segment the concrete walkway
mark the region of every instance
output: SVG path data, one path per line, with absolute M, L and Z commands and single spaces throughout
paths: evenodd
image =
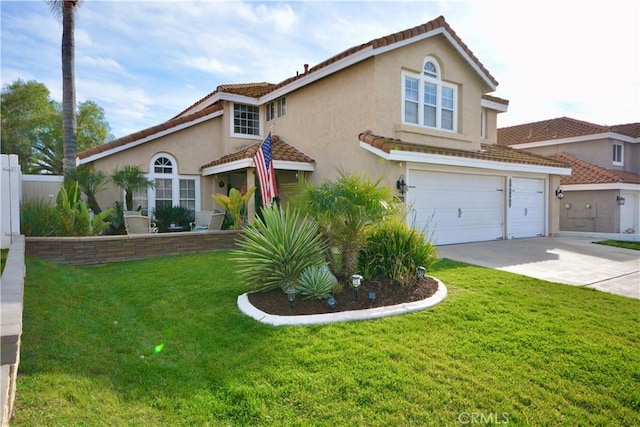
M 627 297 L 640 299 L 640 251 L 612 247 L 591 243 L 597 239 L 589 238 L 563 237 L 544 237 L 540 238 L 520 239 L 438 246 L 440 257 L 528 276 L 555 282 L 587 287 Z

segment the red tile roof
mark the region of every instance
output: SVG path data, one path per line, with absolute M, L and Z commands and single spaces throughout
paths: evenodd
M 216 103 L 204 109 L 182 117 L 175 118 L 161 124 L 150 127 L 142 130 L 111 141 L 78 153 L 77 158 L 83 159 L 133 142 L 156 134 L 163 131 L 168 130 L 182 124 L 190 122 L 212 113 L 223 109 L 222 103 Z
M 272 135 L 272 155 L 274 160 L 311 163 L 315 163 L 315 160 L 283 141 L 278 135 Z M 224 156 L 200 167 L 200 170 L 214 166 L 229 163 L 234 161 L 253 158 L 262 143 L 259 142 L 241 150 Z
M 483 94 L 482 97 L 482 99 L 486 100 L 505 105 L 509 106 L 509 101 L 498 97 L 485 94 Z
M 632 137 L 640 137 L 640 123 L 634 123 L 622 125 L 608 126 L 604 126 L 567 117 L 562 117 L 553 119 L 507 127 L 498 129 L 498 144 L 511 146 L 519 144 L 551 140 L 613 132 Z
M 400 41 L 407 40 L 425 33 L 441 28 L 445 29 L 467 54 L 471 59 L 493 84 L 497 86 L 498 82 L 489 72 L 464 42 L 460 39 L 452 28 L 448 24 L 443 16 L 439 16 L 438 18 L 421 25 L 389 35 L 372 40 L 368 42 L 355 46 L 335 55 L 295 76 L 289 78 L 277 84 L 261 83 L 250 83 L 248 86 L 262 85 L 255 95 L 247 95 L 257 97 L 262 96 L 272 91 L 287 85 L 299 79 L 324 68 L 344 58 L 370 47 L 376 49 L 387 46 Z M 223 92 L 236 93 L 237 87 L 242 85 L 221 85 L 216 88 L 216 90 L 187 108 L 182 112 L 179 115 L 204 102 L 218 93 Z M 509 102 L 493 96 L 491 100 L 508 105 Z
M 586 184 L 621 183 L 636 184 L 640 184 L 640 175 L 634 173 L 623 171 L 609 170 L 577 158 L 565 153 L 561 153 L 550 157 L 566 162 L 571 165 L 572 173 L 570 176 L 563 176 L 561 179 L 561 185 Z
M 615 125 L 609 127 L 610 131 L 635 138 L 640 138 L 640 122 L 634 123 Z
M 261 82 L 257 83 L 231 84 L 219 85 L 214 91 L 197 101 L 175 116 L 174 118 L 180 117 L 180 116 L 194 107 L 204 102 L 212 97 L 216 94 L 222 92 L 258 98 L 273 90 L 276 85 L 265 82 Z
M 466 150 L 438 147 L 420 144 L 404 142 L 398 139 L 388 138 L 374 135 L 368 131 L 359 134 L 359 140 L 383 151 L 387 153 L 393 150 L 416 152 L 477 159 L 511 163 L 538 165 L 543 166 L 564 168 L 568 167 L 565 162 L 547 157 L 493 144 L 481 144 L 481 150 Z
M 378 49 L 400 41 L 407 40 L 440 28 L 445 29 L 478 67 L 495 86 L 499 83 L 495 79 L 449 25 L 442 15 L 433 20 L 415 27 L 373 40 L 346 50 L 308 69 L 303 73 L 287 79 L 277 84 L 273 84 L 265 82 L 255 83 L 219 85 L 213 92 L 199 100 L 165 123 L 160 124 L 126 136 L 78 154 L 80 159 L 121 146 L 152 135 L 156 133 L 195 119 L 214 111 L 221 110 L 222 106 L 216 103 L 200 111 L 182 116 L 195 107 L 205 102 L 217 94 L 222 92 L 248 96 L 257 98 L 289 84 L 296 80 L 322 69 L 346 57 L 368 48 Z M 508 101 L 495 97 L 484 96 L 487 99 L 508 105 Z

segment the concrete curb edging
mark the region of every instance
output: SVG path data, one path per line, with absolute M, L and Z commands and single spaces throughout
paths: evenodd
M 237 304 L 240 311 L 259 322 L 273 326 L 326 324 L 331 323 L 372 319 L 405 314 L 424 310 L 438 304 L 444 300 L 447 295 L 447 287 L 438 279 L 432 276 L 438 283 L 438 289 L 435 294 L 424 300 L 390 306 L 359 310 L 310 315 L 284 316 L 274 315 L 266 313 L 253 306 L 249 300 L 247 293 L 238 296 L 237 300 Z

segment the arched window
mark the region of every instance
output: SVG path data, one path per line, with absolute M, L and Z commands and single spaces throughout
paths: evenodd
M 174 157 L 166 153 L 159 153 L 150 158 L 150 172 L 146 177 L 154 182 L 154 187 L 147 190 L 137 192 L 134 196 L 137 201 L 137 205 L 141 206 L 151 214 L 153 213 L 154 209 L 163 206 L 174 206 L 179 205 L 185 207 L 194 211 L 200 209 L 200 183 L 198 175 L 183 175 L 179 174 L 178 163 Z
M 457 99 L 458 89 L 457 85 L 443 81 L 440 65 L 433 57 L 426 57 L 423 63 L 422 75 L 403 71 L 403 110 L 402 115 L 404 123 L 453 131 L 457 131 Z
M 157 173 L 162 173 L 171 174 L 173 166 L 172 161 L 165 157 L 160 157 L 155 160 L 154 165 L 154 172 Z
M 424 62 L 423 73 L 426 76 L 437 79 L 439 74 L 435 64 L 430 60 L 428 60 Z

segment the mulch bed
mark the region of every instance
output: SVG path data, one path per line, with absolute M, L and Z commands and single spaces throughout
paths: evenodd
M 438 290 L 438 282 L 433 278 L 426 276 L 417 284 L 410 288 L 406 289 L 388 279 L 363 281 L 358 294 L 358 300 L 355 300 L 355 293 L 353 288 L 344 286 L 343 290 L 335 294 L 336 307 L 332 309 L 328 306 L 327 301 L 314 299 L 306 300 L 302 299 L 300 295 L 297 296 L 292 307 L 290 309 L 287 295 L 280 289 L 264 292 L 249 293 L 248 298 L 252 305 L 266 313 L 280 316 L 319 314 L 353 310 L 359 310 L 405 303 L 422 300 L 431 296 Z M 367 296 L 371 290 L 376 293 L 375 301 L 371 304 Z

